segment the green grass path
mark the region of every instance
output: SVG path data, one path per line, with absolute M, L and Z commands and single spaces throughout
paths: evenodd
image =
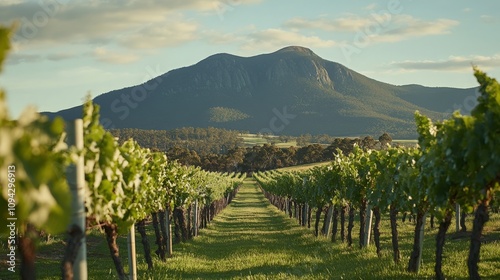
M 174 245 L 173 257 L 164 262 L 153 256 L 155 267 L 153 271 L 148 271 L 145 261 L 140 236 L 136 237 L 138 269 L 138 279 L 288 279 L 416 279 L 434 279 L 434 257 L 436 229 L 426 228 L 422 271 L 417 275 L 405 272 L 412 246 L 414 225 L 408 222 L 399 224 L 399 235 L 402 260 L 400 264 L 394 264 L 392 260 L 390 228 L 387 217 L 383 216 L 381 230 L 382 258 L 377 257 L 374 245 L 360 250 L 357 245 L 358 240 L 359 224 L 356 217 L 353 232 L 354 243 L 352 248 L 341 242 L 333 243 L 323 237 L 315 238 L 311 229 L 300 227 L 295 219 L 290 219 L 268 202 L 258 188 L 254 180 L 248 178 L 233 202 L 212 221 L 208 228 L 201 230 L 199 236 L 188 242 Z M 87 244 L 89 279 L 118 279 L 107 248 L 103 234 L 94 230 L 87 235 Z M 490 241 L 482 245 L 481 252 L 480 272 L 484 279 L 500 279 L 500 215 L 496 214 L 491 216 L 485 232 Z M 60 261 L 65 248 L 64 236 L 55 236 L 51 242 L 40 242 L 37 255 L 37 279 L 60 279 Z M 467 262 L 469 238 L 455 239 L 450 236 L 445 246 L 444 271 L 448 279 L 468 279 Z M 128 272 L 126 235 L 122 234 L 119 238 L 120 254 L 126 271 Z M 6 265 L 0 261 L 0 279 L 16 279 L 5 270 Z M 156 248 L 152 227 L 148 227 L 150 242 L 153 252 Z M 472 220 L 468 219 L 468 226 L 470 229 Z
M 319 242 L 312 236 L 310 231 L 299 227 L 295 221 L 286 217 L 267 201 L 253 180 L 247 180 L 234 200 L 222 213 L 218 215 L 208 228 L 201 231 L 200 236 L 191 241 L 176 247 L 174 251 L 174 258 L 168 260 L 168 264 L 159 264 L 161 272 L 167 279 L 269 279 L 291 279 L 299 277 L 303 279 L 317 279 L 328 278 L 329 272 L 324 265 L 320 265 L 329 253 L 323 249 L 324 241 Z M 316 271 L 319 266 L 324 271 Z
M 156 259 L 154 272 L 141 271 L 139 279 L 305 279 L 434 279 L 434 250 L 436 229 L 426 231 L 422 271 L 417 275 L 406 272 L 406 267 L 412 246 L 414 224 L 410 223 L 400 223 L 400 247 L 402 258 L 401 264 L 394 264 L 392 258 L 389 221 L 384 217 L 381 228 L 382 232 L 381 241 L 383 249 L 381 258 L 377 257 L 374 245 L 361 250 L 357 247 L 359 226 L 356 220 L 353 232 L 354 245 L 350 248 L 344 243 L 333 243 L 323 237 L 315 238 L 311 229 L 300 227 L 295 219 L 290 219 L 267 201 L 253 179 L 247 179 L 232 203 L 212 221 L 208 228 L 201 231 L 199 236 L 185 243 L 174 245 L 174 257 L 164 263 Z M 451 279 L 468 279 L 466 262 L 468 251 L 468 239 L 458 241 L 448 240 L 445 251 L 444 273 Z M 500 243 L 495 242 L 482 245 L 480 269 L 484 279 L 500 279 L 499 261 Z M 495 229 L 499 222 L 493 221 L 492 225 Z M 144 268 L 144 263 L 139 266 Z

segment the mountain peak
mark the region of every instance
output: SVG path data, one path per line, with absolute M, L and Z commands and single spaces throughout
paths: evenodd
M 441 118 L 451 104 L 460 102 L 475 94 L 475 90 L 442 89 L 413 86 L 398 87 L 373 80 L 334 62 L 323 59 L 307 48 L 298 46 L 289 46 L 274 52 L 248 57 L 241 57 L 224 53 L 215 54 L 194 65 L 172 70 L 143 84 L 106 93 L 95 98 L 95 102 L 101 106 L 101 117 L 106 128 L 170 129 L 182 127 L 215 127 L 260 132 L 264 131 L 288 135 L 313 134 L 348 135 L 352 136 L 379 133 L 386 130 L 394 137 L 415 137 L 413 117 L 416 109 L 433 118 Z M 47 115 L 52 117 L 58 115 L 70 120 L 81 116 L 81 106 Z
M 287 46 L 277 51 L 276 53 L 283 53 L 290 52 L 299 53 L 307 55 L 316 56 L 316 54 L 310 49 L 305 47 L 297 46 Z

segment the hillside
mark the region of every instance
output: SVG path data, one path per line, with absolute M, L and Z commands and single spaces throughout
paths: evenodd
M 101 106 L 102 123 L 108 128 L 170 129 L 182 127 L 212 127 L 278 134 L 297 135 L 307 133 L 339 136 L 376 135 L 387 132 L 397 138 L 415 138 L 413 114 L 417 110 L 438 120 L 452 110 L 454 104 L 463 104 L 467 97 L 475 95 L 475 89 L 433 88 L 415 85 L 397 86 L 373 80 L 340 64 L 323 59 L 307 48 L 299 47 L 287 47 L 272 53 L 249 57 L 240 57 L 228 54 L 216 54 L 188 67 L 172 70 L 141 85 L 116 90 L 98 96 L 93 100 Z M 46 113 L 51 116 L 60 115 L 67 119 L 79 117 L 82 107 L 75 107 L 54 113 Z

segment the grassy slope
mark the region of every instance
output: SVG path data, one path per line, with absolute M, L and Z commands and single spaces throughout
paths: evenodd
M 314 238 L 310 229 L 299 227 L 294 219 L 290 219 L 268 203 L 252 181 L 247 181 L 232 204 L 217 217 L 207 229 L 201 231 L 201 235 L 193 240 L 179 245 L 174 245 L 174 257 L 163 264 L 155 257 L 155 272 L 147 272 L 139 237 L 137 243 L 139 279 L 428 279 L 433 279 L 434 241 L 436 230 L 426 229 L 422 271 L 418 276 L 406 273 L 405 268 L 411 249 L 413 223 L 400 224 L 400 244 L 403 261 L 400 265 L 393 265 L 392 260 L 389 222 L 385 217 L 381 225 L 383 254 L 381 260 L 377 257 L 373 246 L 360 251 L 355 244 L 352 249 L 341 243 L 332 243 L 324 238 Z M 488 242 L 483 245 L 481 253 L 480 270 L 485 279 L 500 279 L 500 216 L 496 213 L 488 223 L 486 230 Z M 89 271 L 89 279 L 117 279 L 116 274 L 106 246 L 104 236 L 93 231 L 88 237 Z M 466 264 L 469 238 L 454 240 L 448 239 L 445 249 L 444 272 L 451 279 L 467 279 L 467 268 Z M 57 236 L 52 242 L 41 244 L 37 258 L 37 269 L 38 279 L 60 279 L 59 264 L 62 255 L 63 243 Z M 123 235 L 119 240 L 122 257 L 126 271 L 126 239 Z M 11 274 L 6 274 L 3 262 L 0 266 L 0 279 L 10 279 Z M 353 236 L 356 245 L 359 227 L 356 219 Z M 155 250 L 153 231 L 148 227 L 151 246 Z M 470 218 L 467 225 L 471 228 Z

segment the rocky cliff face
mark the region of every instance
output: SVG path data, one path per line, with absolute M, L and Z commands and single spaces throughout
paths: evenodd
M 268 59 L 256 62 L 251 58 L 246 58 L 235 56 L 228 54 L 220 54 L 214 55 L 194 65 L 187 71 L 183 69 L 178 70 L 173 73 L 165 80 L 164 84 L 178 84 L 180 86 L 167 90 L 167 94 L 175 95 L 178 91 L 191 92 L 217 91 L 231 95 L 238 95 L 251 96 L 252 91 L 256 90 L 261 85 L 270 83 L 276 86 L 283 86 L 297 80 L 312 82 L 327 88 L 333 88 L 333 82 L 331 81 L 329 72 L 325 68 L 322 59 L 315 54 L 310 49 L 299 47 L 288 47 L 267 56 Z M 178 82 L 183 82 L 181 86 Z
M 198 70 L 193 75 L 192 80 L 193 84 L 201 88 L 206 87 L 216 89 L 229 89 L 238 92 L 252 87 L 252 83 L 250 75 L 243 65 L 241 58 L 227 54 L 219 54 L 208 58 L 196 65 Z
M 280 86 L 291 81 L 289 79 L 304 79 L 313 82 L 317 82 L 319 85 L 327 87 L 332 87 L 333 83 L 330 79 L 328 71 L 324 67 L 320 60 L 314 56 L 302 57 L 297 57 L 297 55 L 292 55 L 292 56 L 281 58 L 272 64 L 273 65 L 267 69 L 266 76 L 270 82 L 273 82 Z

